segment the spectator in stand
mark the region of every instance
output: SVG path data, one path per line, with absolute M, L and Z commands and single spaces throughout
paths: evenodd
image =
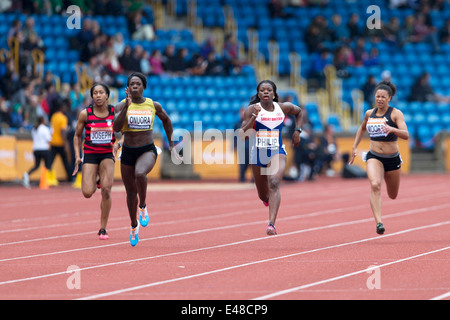
M 124 41 L 123 35 L 122 33 L 119 33 L 115 34 L 112 40 L 112 45 L 114 52 L 118 58 L 119 57 L 122 56 L 126 45 Z
M 353 48 L 354 62 L 355 66 L 363 66 L 364 62 L 367 58 L 368 57 L 368 53 L 366 49 L 366 40 L 362 37 L 361 37 L 357 39 L 356 44 L 354 50 Z
M 436 53 L 440 51 L 440 48 L 438 38 L 438 34 L 436 28 L 427 24 L 426 19 L 427 21 L 427 16 L 423 13 L 419 13 L 416 18 L 416 22 L 414 28 L 415 33 L 417 37 L 417 42 L 426 42 L 432 45 L 434 52 Z
M 71 93 L 70 91 L 71 111 L 73 112 L 82 108 L 83 104 L 84 96 L 82 92 L 81 93 L 81 88 L 79 82 L 77 82 L 72 85 Z
M 43 117 L 47 122 L 47 116 L 41 107 L 39 95 L 33 94 L 30 98 L 28 121 L 29 125 L 36 123 L 39 117 Z
M 373 106 L 374 102 L 375 102 L 374 93 L 375 88 L 377 84 L 375 76 L 371 75 L 369 75 L 366 81 L 361 89 L 363 93 L 364 97 L 364 101 L 369 105 L 369 107 Z
M 32 36 L 35 36 L 40 41 L 39 36 L 36 31 L 35 28 L 35 19 L 32 17 L 28 17 L 25 22 L 25 25 L 22 31 L 23 33 L 24 39 L 26 40 Z
M 284 11 L 284 5 L 282 1 L 280 0 L 270 0 L 270 1 L 267 6 L 269 13 L 270 11 L 271 18 L 289 18 L 291 15 L 285 12 Z
M 2 96 L 8 100 L 12 97 L 13 93 L 20 89 L 21 85 L 19 77 L 15 70 L 14 63 L 15 62 L 11 59 L 7 59 L 5 63 L 6 71 L 5 69 L 5 74 L 0 79 L 0 91 Z
M 114 50 L 112 47 L 108 47 L 104 53 L 103 65 L 108 74 L 113 77 L 124 72 L 124 70 L 121 65 L 119 61 L 119 59 Z
M 151 74 L 156 75 L 162 75 L 164 72 L 164 68 L 163 68 L 161 51 L 158 49 L 154 49 L 149 59 L 151 70 Z
M 341 46 L 336 49 L 333 60 L 333 64 L 335 67 L 337 76 L 341 78 L 347 78 L 351 76 L 351 75 L 348 70 L 348 67 L 354 65 L 354 59 L 353 54 L 349 47 L 347 46 Z
M 119 57 L 119 62 L 125 72 L 131 72 L 133 71 L 134 63 L 132 56 L 132 48 L 128 45 L 126 45 L 123 52 L 122 56 Z
M 377 47 L 372 47 L 370 53 L 364 60 L 364 66 L 368 67 L 381 65 L 380 64 L 379 57 L 379 51 Z
M 185 48 L 179 48 L 176 55 L 172 61 L 172 65 L 171 70 L 174 74 L 180 75 L 184 73 L 186 70 L 187 65 L 186 63 L 186 59 L 188 54 L 188 50 Z
M 359 16 L 357 13 L 353 13 L 350 17 L 348 22 L 347 27 L 349 30 L 349 35 L 350 39 L 353 39 L 361 37 L 363 33 L 361 30 L 361 28 L 359 25 Z
M 131 35 L 133 40 L 145 40 L 150 41 L 155 38 L 155 34 L 153 26 L 150 24 L 144 24 L 143 21 L 142 11 L 140 10 L 129 13 L 128 18 L 128 30 Z
M 205 71 L 208 64 L 206 60 L 199 54 L 198 53 L 194 53 L 191 59 L 188 63 L 187 66 L 187 70 L 189 74 L 197 76 L 206 74 L 205 73 Z
M 22 22 L 19 20 L 17 19 L 12 22 L 12 25 L 7 34 L 7 37 L 8 43 L 12 38 L 19 37 L 19 41 L 22 42 L 23 40 L 22 26 Z
M 418 79 L 411 89 L 411 93 L 408 100 L 411 101 L 427 102 L 428 101 L 435 102 L 439 102 L 450 103 L 450 97 L 442 95 L 435 93 L 429 82 L 431 77 L 429 73 L 424 72 Z
M 216 55 L 214 52 L 210 52 L 207 59 L 207 66 L 205 71 L 205 75 L 210 75 L 215 76 L 224 74 L 223 66 L 221 62 L 217 59 Z
M 300 136 L 301 138 L 299 146 L 295 148 L 294 160 L 298 168 L 299 172 L 299 176 L 298 180 L 303 181 L 307 179 L 312 182 L 315 178 L 315 176 L 318 172 L 318 160 L 317 155 L 318 145 L 315 143 L 313 135 L 311 126 L 307 124 L 303 126 L 303 130 Z
M 331 19 L 331 23 L 329 27 L 329 31 L 331 36 L 332 41 L 337 42 L 343 42 L 348 43 L 351 41 L 350 38 L 350 32 L 348 28 L 345 24 L 342 23 L 342 16 L 338 14 L 334 14 Z
M 314 59 L 311 71 L 309 78 L 317 81 L 317 86 L 321 88 L 325 88 L 325 75 L 324 70 L 327 65 L 331 65 L 332 63 L 331 55 L 329 50 L 325 48 L 326 49 L 322 49 L 320 53 L 316 54 L 316 58 Z
M 208 59 L 208 57 L 211 52 L 215 52 L 214 43 L 215 40 L 214 37 L 209 37 L 205 42 L 201 48 L 201 55 L 204 59 Z
M 336 139 L 334 133 L 334 129 L 333 125 L 328 124 L 324 126 L 324 130 L 323 134 L 320 139 L 320 144 L 317 151 L 319 173 L 324 169 L 327 176 L 334 176 L 335 172 L 333 168 L 333 164 L 340 160 L 341 156 L 337 146 Z
M 450 44 L 450 18 L 448 18 L 445 22 L 445 23 L 441 28 L 439 32 L 439 39 L 440 43 L 446 44 Z
M 11 120 L 8 108 L 6 101 L 6 99 L 0 96 L 0 134 L 3 134 L 3 128 L 9 128 L 11 125 Z
M 142 71 L 141 66 L 141 60 L 143 59 L 143 55 L 144 51 L 142 46 L 141 45 L 137 45 L 133 48 L 132 53 L 131 59 L 132 63 L 132 69 L 130 70 L 133 70 L 137 72 L 141 72 Z
M 316 16 L 309 25 L 304 37 L 305 42 L 309 53 L 318 52 L 324 48 L 323 42 L 330 40 L 329 33 L 327 27 L 327 20 L 321 16 Z
M 240 73 L 241 68 L 243 63 L 239 60 L 238 53 L 238 48 L 234 34 L 229 34 L 225 36 L 224 47 L 224 65 L 225 73 L 228 75 L 236 74 Z
M 381 29 L 375 28 L 372 29 L 366 28 L 364 30 L 363 36 L 368 40 L 374 44 L 378 44 L 382 42 L 384 38 L 384 34 L 382 30 L 384 30 L 385 27 L 383 21 L 382 19 L 380 23 L 381 25 Z
M 82 27 L 81 29 L 74 40 L 71 47 L 78 48 L 82 54 L 80 58 L 81 62 L 86 62 L 90 59 L 86 56 L 86 58 L 83 53 L 87 50 L 88 45 L 93 41 L 94 37 L 94 35 L 92 29 L 92 23 L 91 19 L 87 18 L 86 17 L 83 21 Z
M 147 76 L 151 74 L 151 69 L 150 60 L 149 62 L 150 57 L 148 52 L 144 50 L 140 61 L 141 72 L 145 75 Z
M 175 67 L 176 61 L 175 63 L 176 58 L 175 51 L 175 46 L 172 44 L 168 44 L 170 45 L 167 45 L 164 52 L 162 61 L 164 70 L 167 72 L 173 72 L 175 71 Z
M 23 113 L 23 109 L 20 104 L 17 103 L 12 106 L 12 110 L 10 114 L 11 122 L 11 128 L 18 129 L 16 130 L 22 129 L 24 122 Z
M 102 53 L 105 49 L 106 43 L 104 42 L 104 38 L 101 36 L 97 36 L 88 45 L 84 47 L 80 58 L 82 62 L 86 62 L 90 61 L 90 59 L 97 56 Z
M 399 46 L 401 45 L 401 29 L 400 20 L 396 17 L 391 17 L 388 23 L 382 30 L 384 33 L 384 38 L 388 43 L 393 44 Z
M 87 66 L 86 73 L 90 79 L 91 79 L 96 82 L 100 81 L 102 76 L 102 72 L 103 68 L 100 62 L 102 60 L 101 59 L 100 55 L 92 57 L 89 61 L 89 63 Z

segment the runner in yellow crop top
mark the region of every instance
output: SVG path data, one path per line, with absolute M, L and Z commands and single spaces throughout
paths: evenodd
M 145 100 L 142 104 L 137 104 L 133 102 L 129 105 L 127 112 L 126 120 L 123 125 L 122 132 L 136 132 L 152 130 L 153 128 L 153 123 L 156 112 L 155 106 L 152 100 L 146 97 Z M 122 101 L 125 102 L 125 100 Z
M 126 99 L 118 104 L 115 108 L 115 117 L 113 125 L 114 131 L 122 131 L 123 135 L 123 145 L 121 159 L 121 175 L 126 190 L 127 198 L 127 205 L 131 222 L 130 239 L 131 246 L 135 246 L 139 240 L 138 234 L 140 224 L 144 227 L 148 225 L 149 219 L 146 202 L 147 182 L 147 176 L 153 168 L 157 159 L 157 155 L 156 148 L 153 141 L 153 127 L 154 117 L 157 116 L 162 122 L 169 144 L 172 157 L 182 161 L 174 147 L 174 143 L 172 139 L 173 127 L 170 119 L 166 112 L 159 103 L 150 99 L 143 97 L 143 92 L 146 87 L 147 83 L 146 77 L 141 73 L 136 72 L 130 75 L 127 82 Z M 137 218 L 138 204 L 139 206 L 139 221 Z

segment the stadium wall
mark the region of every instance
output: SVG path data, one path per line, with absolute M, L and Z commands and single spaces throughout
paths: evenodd
M 237 155 L 230 142 L 216 142 L 214 146 L 211 141 L 197 141 L 193 140 L 191 144 L 192 171 L 202 179 L 221 179 L 238 180 L 239 170 L 239 166 L 237 162 Z M 29 170 L 33 166 L 34 162 L 31 140 L 22 140 L 12 136 L 0 136 L 0 182 L 20 180 L 25 171 Z M 410 173 L 411 151 L 407 141 L 399 140 L 400 152 L 403 160 L 402 173 Z M 338 137 L 337 142 L 338 148 L 342 154 L 347 153 L 351 153 L 354 137 L 350 136 L 347 137 Z M 58 180 L 65 181 L 65 172 L 61 160 L 57 157 L 53 165 Z M 161 157 L 148 177 L 155 180 L 161 179 L 161 169 L 164 164 Z M 443 141 L 445 151 L 446 171 L 450 173 L 450 136 Z M 292 166 L 294 153 L 291 143 L 288 139 L 285 143 L 288 154 L 287 170 Z M 370 140 L 366 138 L 361 141 L 358 151 L 369 151 Z M 115 180 L 121 180 L 120 167 L 120 161 L 116 161 L 115 168 Z M 39 179 L 41 170 L 37 170 L 31 175 L 30 179 L 35 181 Z M 365 168 L 365 164 L 359 155 L 355 161 L 355 165 Z M 343 167 L 343 162 L 337 162 L 334 166 L 335 172 L 341 172 Z M 159 140 L 154 143 L 161 147 L 163 142 Z M 247 175 L 248 181 L 252 177 L 249 169 Z

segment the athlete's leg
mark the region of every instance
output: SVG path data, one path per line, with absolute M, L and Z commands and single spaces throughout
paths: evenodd
M 399 169 L 397 170 L 396 170 L 385 172 L 384 177 L 386 184 L 388 196 L 392 199 L 396 199 L 397 198 L 400 184 L 400 180 L 401 170 Z
M 131 222 L 131 225 L 133 228 L 137 226 L 137 220 L 136 218 L 138 201 L 137 190 L 135 178 L 135 167 L 126 165 L 122 163 L 121 166 L 121 172 L 122 180 L 124 184 L 126 191 L 126 195 L 127 205 Z
M 279 188 L 281 182 L 285 171 L 286 163 L 286 155 L 282 154 L 278 154 L 271 158 L 268 168 L 269 173 L 268 177 L 269 197 L 269 221 L 275 224 L 279 208 L 281 201 L 281 194 Z
M 98 164 L 84 163 L 82 167 L 82 172 L 81 187 L 82 193 L 85 198 L 89 198 L 93 195 L 96 190 L 96 183 L 98 168 L 100 166 L 96 165 Z
M 101 219 L 100 228 L 106 229 L 107 224 L 111 208 L 112 202 L 111 195 L 111 191 L 113 183 L 114 175 L 114 161 L 111 159 L 104 159 L 100 164 L 99 168 L 100 174 L 101 192 L 102 196 L 101 205 Z
M 382 181 L 384 173 L 384 168 L 382 163 L 378 159 L 371 159 L 367 160 L 366 167 L 367 165 L 367 173 L 371 188 L 370 204 L 376 223 L 382 223 L 382 208 L 381 189 Z
M 135 177 L 137 190 L 139 197 L 139 205 L 142 209 L 146 204 L 147 182 L 147 174 L 151 172 L 156 162 L 156 156 L 153 151 L 149 151 L 144 153 L 137 159 L 135 167 Z
M 256 165 L 252 165 L 252 170 L 256 187 L 257 188 L 258 196 L 263 202 L 268 202 L 270 196 L 268 182 L 268 176 L 266 175 L 262 175 L 261 172 L 264 168 L 260 167 Z

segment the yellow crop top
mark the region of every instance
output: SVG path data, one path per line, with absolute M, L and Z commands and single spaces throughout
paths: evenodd
M 128 109 L 127 114 L 127 118 L 122 129 L 123 132 L 131 132 L 148 131 L 153 129 L 153 124 L 154 118 L 156 111 L 152 99 L 146 98 L 144 103 L 140 104 L 131 103 Z

